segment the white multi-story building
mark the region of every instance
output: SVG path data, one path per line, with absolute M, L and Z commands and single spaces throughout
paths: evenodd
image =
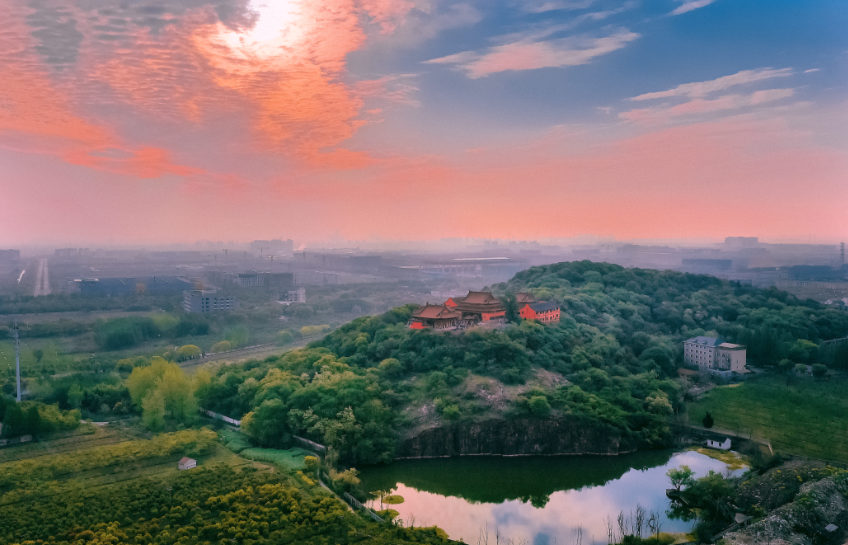
M 295 290 L 289 290 L 282 293 L 280 297 L 280 302 L 288 304 L 293 303 L 306 303 L 305 287 L 301 287 Z
M 699 336 L 684 341 L 684 364 L 695 366 L 704 371 L 714 371 L 720 373 L 729 372 L 746 373 L 746 346 L 723 342 L 720 338 Z
M 193 313 L 204 313 L 236 309 L 237 305 L 234 297 L 230 296 L 218 296 L 216 290 L 190 290 L 184 292 L 183 308 L 186 312 Z

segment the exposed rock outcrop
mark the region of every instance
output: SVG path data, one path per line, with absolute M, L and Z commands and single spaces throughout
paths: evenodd
M 774 510 L 763 519 L 741 530 L 729 532 L 723 536 L 726 545 L 755 545 L 766 543 L 777 545 L 814 545 L 824 543 L 843 543 L 845 539 L 845 529 L 848 524 L 848 483 L 844 476 L 829 477 L 816 482 L 803 484 L 794 501 Z M 830 523 L 838 528 L 832 532 L 826 529 Z
M 564 418 L 555 420 L 525 419 L 506 420 L 496 419 L 470 423 L 459 423 L 422 430 L 401 440 L 396 458 L 425 458 L 470 455 L 538 455 L 583 454 L 615 455 L 634 450 L 622 444 L 621 434 L 612 429 L 590 424 L 575 418 Z

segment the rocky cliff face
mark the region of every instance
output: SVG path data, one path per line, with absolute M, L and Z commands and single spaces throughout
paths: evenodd
M 528 455 L 591 454 L 614 455 L 633 449 L 623 447 L 620 435 L 614 431 L 593 426 L 579 420 L 567 418 L 554 420 L 520 419 L 514 420 L 491 420 L 473 423 L 461 423 L 423 430 L 400 441 L 396 458 L 420 458 L 471 455 Z
M 816 545 L 824 543 L 844 543 L 846 538 L 845 528 L 848 524 L 848 478 L 844 476 L 829 477 L 813 483 L 804 483 L 794 501 L 770 512 L 766 517 L 742 529 L 734 529 L 722 537 L 727 545 L 755 545 L 767 542 L 783 545 Z M 834 524 L 837 528 L 831 532 L 826 529 L 827 524 Z

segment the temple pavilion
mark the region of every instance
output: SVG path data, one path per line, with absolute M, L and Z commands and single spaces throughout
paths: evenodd
M 410 329 L 423 329 L 427 328 L 437 330 L 446 330 L 455 329 L 459 324 L 462 314 L 445 305 L 432 305 L 428 303 L 424 306 L 418 309 L 412 316 L 409 325 Z

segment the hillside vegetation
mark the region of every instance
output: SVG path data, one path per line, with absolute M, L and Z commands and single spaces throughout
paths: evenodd
M 848 314 L 810 301 L 799 301 L 784 292 L 746 287 L 707 276 L 626 268 L 602 263 L 574 262 L 534 267 L 493 288 L 498 293 L 528 291 L 540 299 L 555 300 L 563 306 L 561 323 L 545 326 L 535 322 L 515 323 L 499 329 L 478 328 L 459 333 L 410 330 L 406 325 L 414 307 L 400 307 L 379 316 L 358 318 L 301 350 L 239 367 L 222 368 L 197 396 L 204 407 L 245 420 L 244 428 L 260 446 L 284 446 L 292 432 L 331 446 L 332 454 L 349 463 L 390 462 L 399 437 L 417 426 L 489 418 L 573 416 L 619 432 L 625 445 L 659 447 L 669 440 L 668 419 L 680 406 L 678 387 L 672 379 L 680 362 L 682 339 L 707 333 L 749 345 L 750 359 L 769 364 L 788 355 L 810 359 L 829 355 L 828 365 L 848 367 L 841 353 L 817 349 L 819 341 L 848 334 Z

